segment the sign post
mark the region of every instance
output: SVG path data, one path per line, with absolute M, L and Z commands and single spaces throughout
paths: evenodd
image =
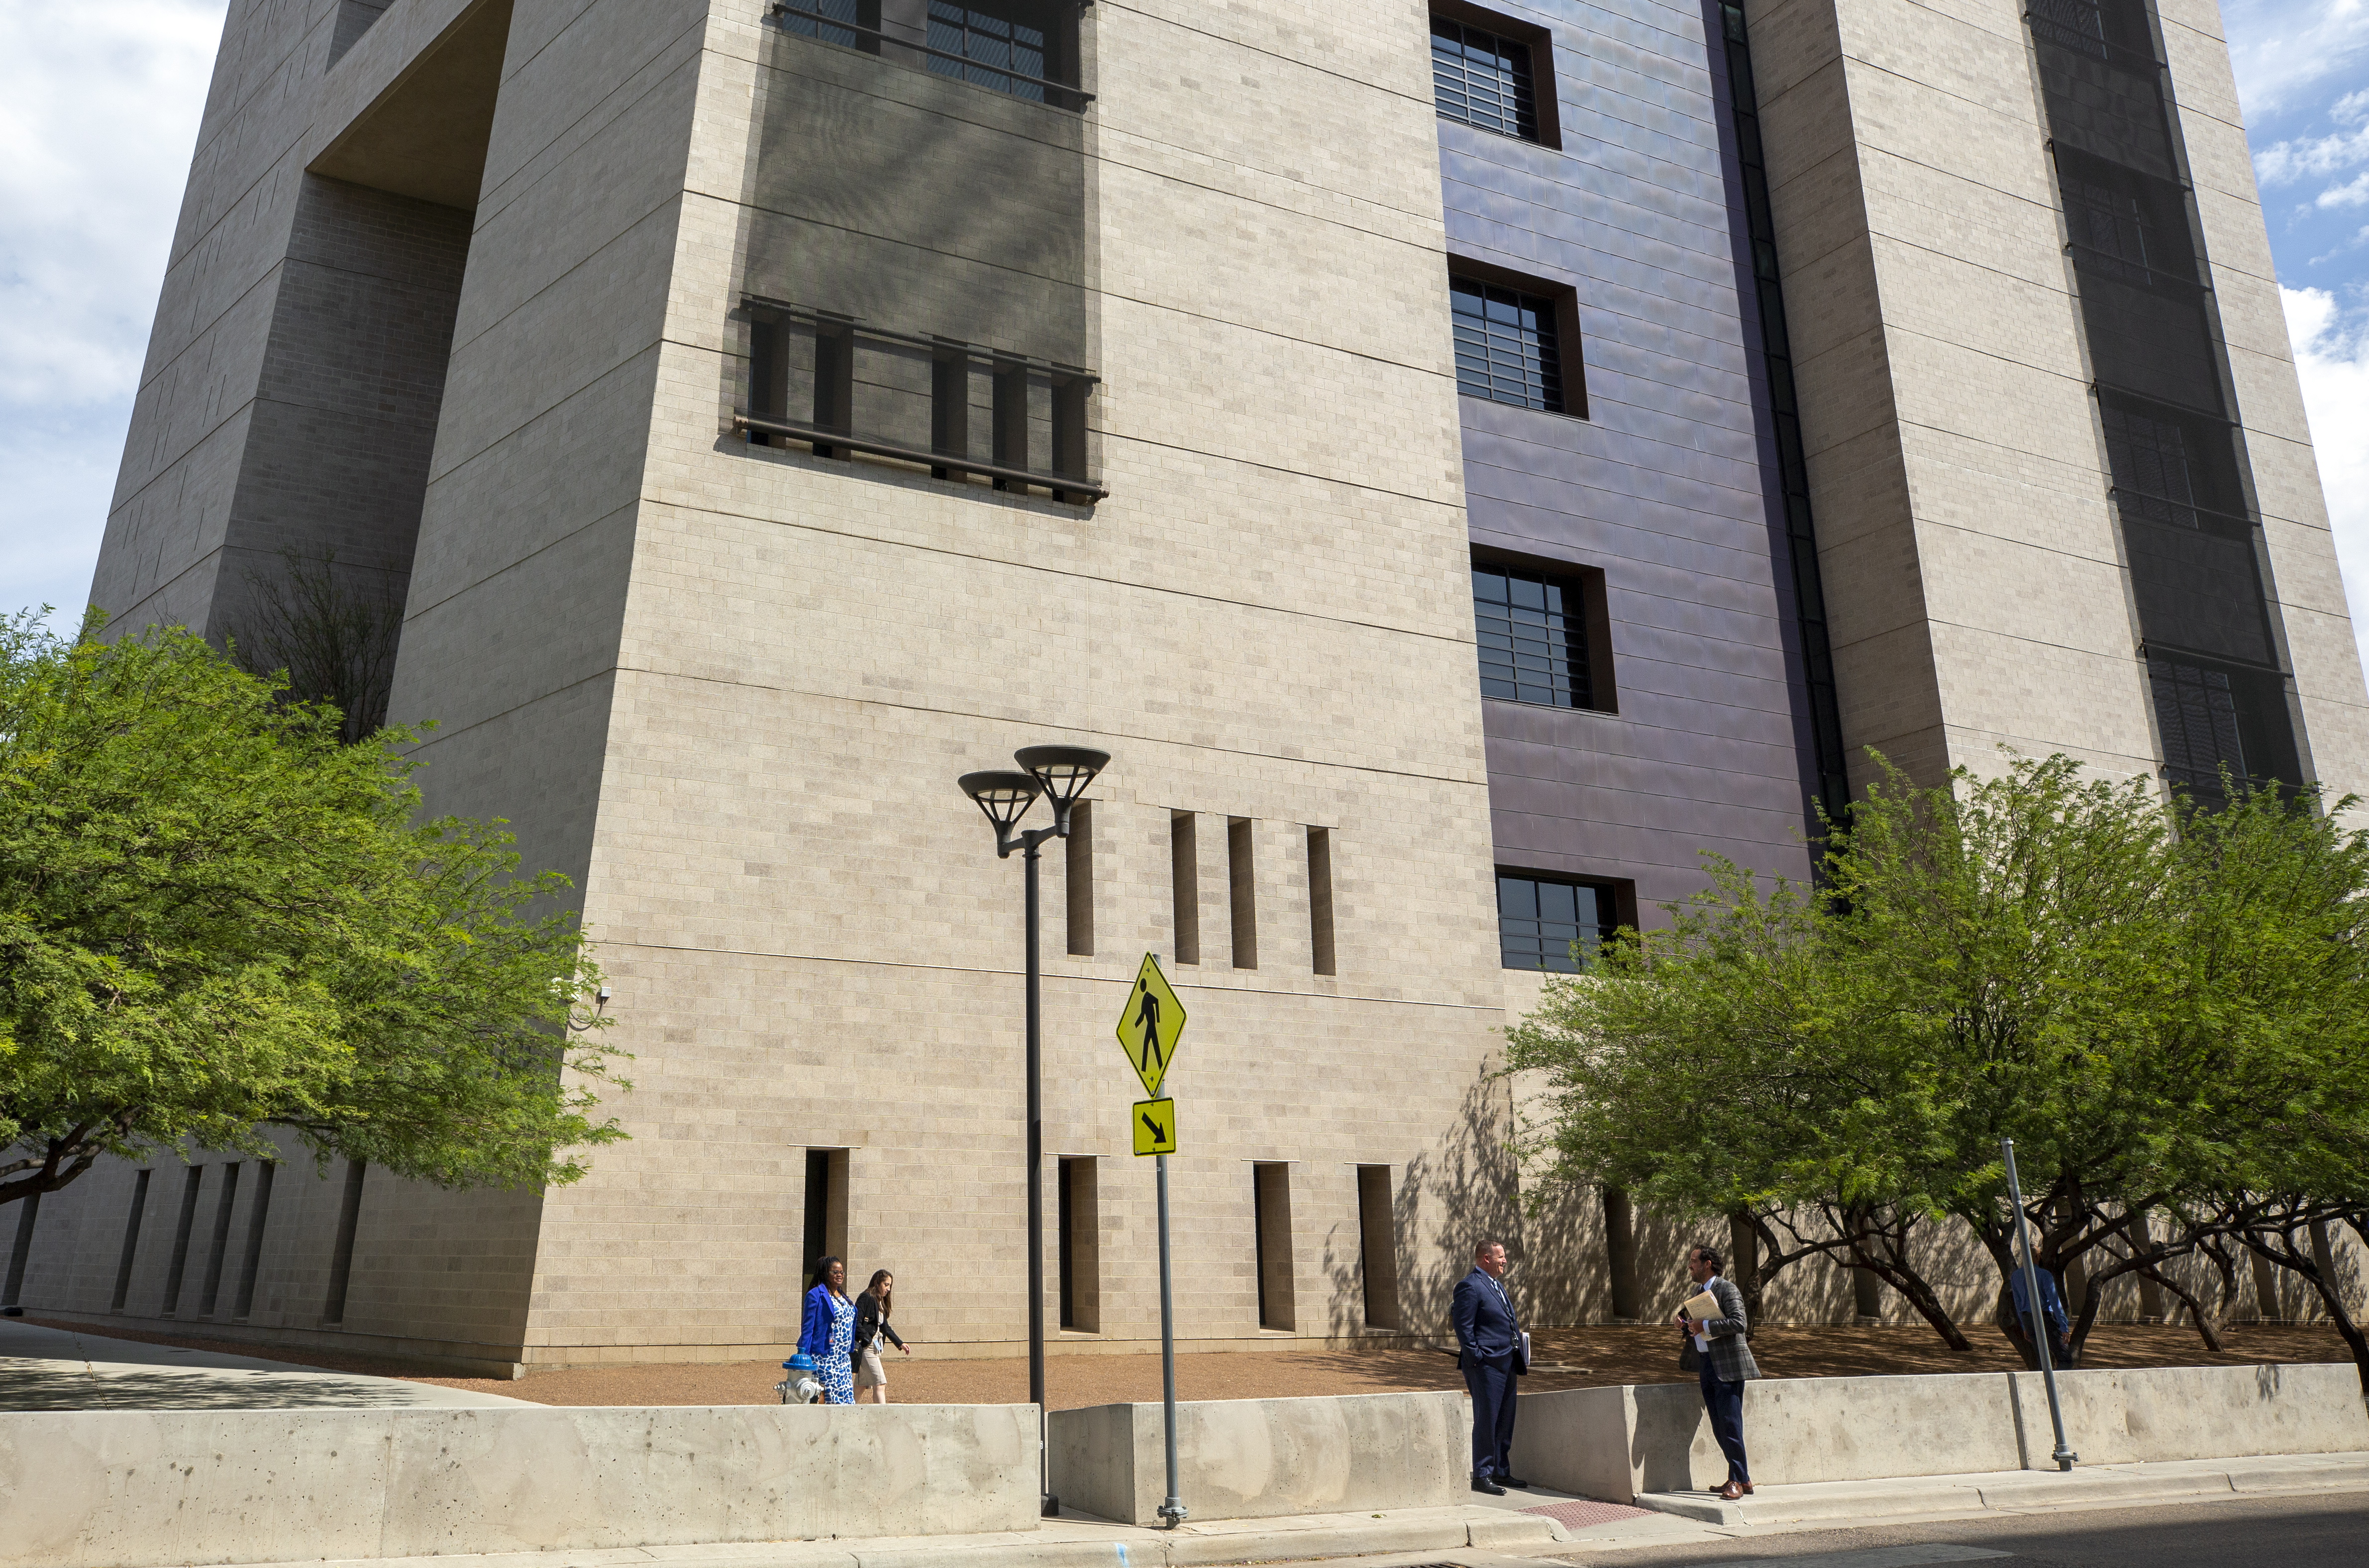
M 1131 1122 L 1135 1154 L 1154 1157 L 1156 1168 L 1166 1479 L 1166 1496 L 1157 1514 L 1173 1528 L 1188 1516 L 1179 1497 L 1168 1156 L 1177 1149 L 1179 1129 L 1174 1101 L 1161 1093 L 1185 1021 L 1185 1012 L 1165 979 L 1153 955 L 1147 953 L 1116 1026 L 1117 1038 L 1150 1098 L 1133 1104 Z

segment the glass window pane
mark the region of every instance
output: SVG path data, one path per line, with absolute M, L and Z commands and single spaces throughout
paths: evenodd
M 1592 690 L 1586 661 L 1585 624 L 1576 599 L 1562 585 L 1533 574 L 1476 567 L 1473 570 L 1476 639 L 1483 695 L 1564 707 L 1591 706 Z

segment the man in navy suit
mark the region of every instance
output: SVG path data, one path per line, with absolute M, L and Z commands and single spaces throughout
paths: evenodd
M 1523 1341 L 1510 1297 L 1501 1282 L 1508 1265 L 1505 1247 L 1494 1241 L 1483 1241 L 1476 1250 L 1473 1270 L 1454 1288 L 1451 1314 L 1462 1369 L 1473 1402 L 1471 1490 L 1501 1496 L 1507 1487 L 1527 1489 L 1529 1483 L 1510 1474 L 1509 1455 L 1516 1417 L 1516 1378 L 1528 1370 Z

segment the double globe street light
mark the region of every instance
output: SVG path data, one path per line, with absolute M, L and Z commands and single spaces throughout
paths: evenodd
M 1013 756 L 1021 771 L 986 771 L 962 774 L 958 786 L 978 805 L 996 830 L 999 859 L 1021 851 L 1024 864 L 1027 1244 L 1030 1402 L 1038 1409 L 1040 1426 L 1040 1503 L 1043 1516 L 1056 1516 L 1059 1506 L 1044 1471 L 1045 1389 L 1041 1096 L 1041 1034 L 1039 918 L 1039 848 L 1047 839 L 1068 837 L 1073 805 L 1111 760 L 1108 753 L 1093 749 L 1061 745 L 1022 747 Z M 1041 794 L 1053 805 L 1053 824 L 1019 832 L 1017 824 Z

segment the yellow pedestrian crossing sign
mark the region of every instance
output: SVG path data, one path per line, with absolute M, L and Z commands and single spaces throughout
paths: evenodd
M 1116 1028 L 1116 1036 L 1149 1094 L 1157 1097 L 1186 1020 L 1185 1012 L 1163 976 L 1153 955 L 1146 953 Z
M 1171 1154 L 1177 1150 L 1177 1129 L 1174 1102 L 1171 1099 L 1155 1099 L 1134 1104 L 1134 1151 L 1138 1156 Z

